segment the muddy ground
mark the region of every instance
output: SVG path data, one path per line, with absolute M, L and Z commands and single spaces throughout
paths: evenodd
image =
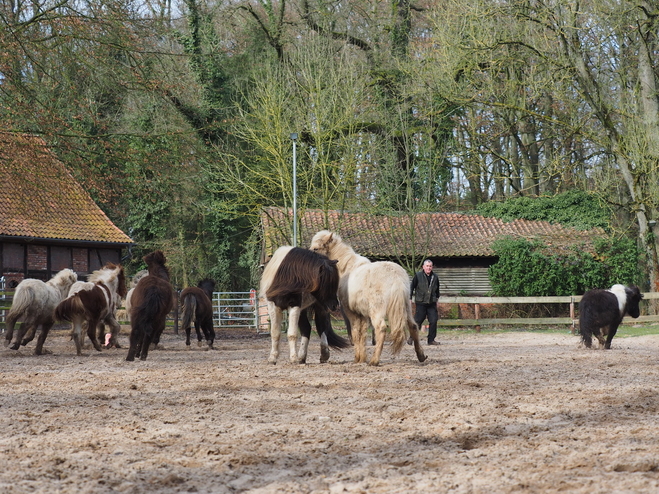
M 0 436 L 0 493 L 149 493 L 172 492 L 221 493 L 406 493 L 410 492 L 491 493 L 594 493 L 659 492 L 659 336 L 616 337 L 611 351 L 586 350 L 578 345 L 578 338 L 568 333 L 524 332 L 485 334 L 461 331 L 440 334 L 441 346 L 425 347 L 429 360 L 421 365 L 408 345 L 396 359 L 387 351 L 379 368 L 352 363 L 352 349 L 333 353 L 329 364 L 318 364 L 319 340 L 313 338 L 308 365 L 291 365 L 283 359 L 275 366 L 267 364 L 270 337 L 241 332 L 220 332 L 216 351 L 186 350 L 182 337 L 166 333 L 163 350 L 153 351 L 147 361 L 125 362 L 126 350 L 87 351 L 79 358 L 66 330 L 52 333 L 45 344 L 54 354 L 38 357 L 32 355 L 34 343 L 19 351 L 0 349 L 0 414 L 3 424 Z M 120 341 L 126 345 L 128 334 L 123 332 Z M 282 337 L 282 357 L 287 355 Z

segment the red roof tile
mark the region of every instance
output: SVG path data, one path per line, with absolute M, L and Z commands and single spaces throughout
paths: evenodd
M 114 225 L 83 188 L 79 185 L 61 162 L 48 150 L 44 141 L 38 137 L 0 132 L 0 235 L 9 236 L 125 244 L 133 243 L 132 239 Z
M 583 244 L 586 248 L 591 249 L 593 239 L 605 235 L 602 229 L 582 231 L 543 221 L 516 220 L 507 223 L 499 219 L 477 215 L 453 213 L 424 213 L 415 215 L 412 228 L 410 216 L 386 216 L 334 211 L 308 210 L 298 213 L 300 217 L 299 230 L 300 246 L 307 247 L 316 232 L 325 229 L 336 232 L 360 254 L 372 258 L 392 258 L 412 255 L 446 257 L 495 257 L 491 243 L 504 236 L 539 240 L 549 246 L 557 248 Z M 265 255 L 269 258 L 277 247 L 291 243 L 292 234 L 285 217 L 285 208 L 265 208 L 261 215 L 264 238 Z M 292 214 L 289 208 L 288 215 Z

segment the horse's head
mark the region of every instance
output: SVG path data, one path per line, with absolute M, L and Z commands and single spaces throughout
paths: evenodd
M 633 318 L 638 318 L 640 314 L 640 302 L 643 298 L 643 295 L 638 287 L 634 285 L 629 285 L 631 286 L 625 287 L 625 292 L 627 297 L 626 310 L 627 314 Z
M 324 255 L 329 257 L 331 250 L 332 246 L 336 241 L 337 235 L 327 230 L 323 230 L 316 233 L 313 238 L 310 246 L 310 250 Z
M 319 302 L 326 306 L 329 311 L 334 311 L 338 309 L 339 305 L 339 301 L 337 296 L 339 281 L 339 274 L 337 266 L 338 261 L 327 259 L 319 268 L 319 275 L 317 289 L 311 293 L 316 299 Z
M 198 282 L 197 287 L 201 289 L 212 299 L 212 294 L 215 290 L 215 286 L 216 284 L 214 280 L 209 278 L 204 278 Z
M 117 293 L 121 298 L 125 298 L 127 294 L 127 289 L 126 278 L 123 266 L 119 265 L 116 268 L 117 278 L 118 284 L 117 289 Z
M 170 278 L 169 271 L 165 264 L 166 262 L 166 258 L 164 254 L 161 250 L 157 250 L 143 257 L 143 261 L 147 264 L 148 268 L 148 273 L 149 275 L 158 277 L 169 281 Z

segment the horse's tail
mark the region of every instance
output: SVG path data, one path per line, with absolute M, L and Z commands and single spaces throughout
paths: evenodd
M 37 299 L 37 294 L 31 286 L 20 287 L 20 284 L 16 292 L 15 292 L 11 307 L 7 316 L 6 323 L 7 321 L 7 327 L 13 327 L 18 319 L 25 315 L 29 308 Z
M 143 297 L 139 297 L 138 304 L 134 304 L 131 309 L 130 316 L 132 328 L 141 328 L 145 336 L 154 337 L 154 322 L 159 323 L 159 318 L 165 318 L 168 311 L 168 306 L 171 310 L 171 293 L 166 293 L 156 286 L 154 287 L 148 287 Z
M 71 322 L 75 315 L 80 315 L 78 314 L 84 313 L 85 309 L 77 293 L 76 295 L 67 298 L 62 301 L 58 305 L 55 310 L 55 316 L 56 320 L 63 321 L 67 321 Z
M 389 304 L 387 310 L 387 316 L 389 323 L 391 333 L 392 347 L 392 353 L 397 354 L 401 351 L 407 339 L 406 331 L 409 327 L 410 323 L 415 324 L 411 312 L 411 307 L 409 301 L 409 295 L 407 291 L 398 287 L 393 287 L 390 293 Z
M 182 320 L 182 328 L 186 329 L 191 327 L 196 311 L 197 301 L 196 297 L 192 294 L 187 294 L 183 301 L 182 313 L 183 311 Z

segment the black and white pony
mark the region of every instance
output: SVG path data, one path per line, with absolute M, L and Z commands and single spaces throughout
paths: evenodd
M 321 340 L 321 363 L 327 362 L 330 356 L 329 348 L 341 349 L 349 347 L 350 343 L 345 339 L 337 335 L 332 329 L 330 312 L 338 307 L 337 293 L 339 278 L 337 263 L 323 255 L 298 247 L 284 246 L 277 249 L 262 274 L 260 286 L 260 297 L 267 302 L 271 325 L 271 351 L 268 359 L 269 363 L 276 364 L 279 353 L 279 343 L 284 310 L 288 310 L 288 324 L 289 360 L 293 363 L 306 363 L 311 328 L 308 311 L 313 311 L 316 328 Z M 302 338 L 299 350 L 296 355 L 296 348 L 298 329 Z
M 610 349 L 612 340 L 625 315 L 637 318 L 640 314 L 639 302 L 644 298 L 638 287 L 633 285 L 627 286 L 616 284 L 607 290 L 601 289 L 593 289 L 584 294 L 579 304 L 579 324 L 582 343 L 589 349 L 592 345 L 592 336 L 596 337 L 603 349 Z
M 180 295 L 180 299 L 182 306 L 182 327 L 186 333 L 186 346 L 190 348 L 191 325 L 194 324 L 199 346 L 202 344 L 202 331 L 209 348 L 212 349 L 215 338 L 213 319 L 212 299 L 216 281 L 206 278 L 200 281 L 196 287 L 189 287 L 183 290 Z

